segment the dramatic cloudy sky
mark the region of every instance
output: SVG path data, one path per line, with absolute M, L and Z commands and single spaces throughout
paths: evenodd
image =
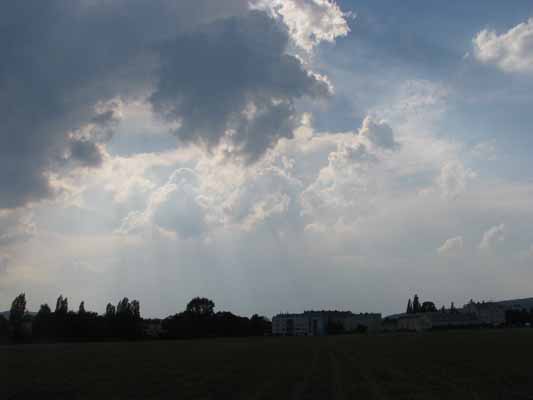
M 461 304 L 470 299 L 500 299 L 533 295 L 533 5 L 531 0 L 447 2 L 376 0 L 45 0 L 1 2 L 0 13 L 0 309 L 8 307 L 15 294 L 26 291 L 31 310 L 63 293 L 74 307 L 83 299 L 89 308 L 102 312 L 107 302 L 126 296 L 139 299 L 144 316 L 164 316 L 181 310 L 193 295 L 212 297 L 218 308 L 245 314 L 331 308 L 390 313 L 402 310 L 412 293 L 441 304 Z

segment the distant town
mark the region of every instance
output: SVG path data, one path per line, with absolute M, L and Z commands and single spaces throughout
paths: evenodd
M 529 327 L 533 326 L 533 298 L 499 301 L 471 301 L 458 308 L 452 302 L 448 308 L 444 306 L 439 308 L 431 301 L 421 301 L 418 295 L 408 300 L 405 312 L 384 317 L 379 313 L 354 313 L 350 311 L 328 310 L 276 314 L 271 320 L 256 314 L 249 318 L 239 316 L 227 311 L 215 311 L 215 303 L 210 299 L 199 297 L 192 299 L 183 311 L 162 319 L 142 319 L 139 301 L 124 298 L 116 306 L 108 303 L 104 316 L 87 310 L 83 301 L 76 311 L 69 310 L 68 299 L 59 295 L 54 312 L 47 304 L 43 304 L 37 313 L 26 310 L 26 294 L 21 294 L 13 300 L 10 310 L 0 314 L 0 343 L 118 340 L 167 339 L 182 339 L 216 337 L 275 336 L 317 336 L 347 334 L 371 334 L 397 332 L 419 332 L 436 330 Z
M 297 314 L 278 314 L 272 318 L 272 334 L 276 335 L 299 336 L 315 336 L 344 333 L 415 332 L 444 329 L 503 327 L 510 326 L 531 326 L 533 322 L 533 298 L 491 302 L 476 302 L 472 300 L 460 308 L 456 308 L 453 302 L 449 308 L 442 306 L 439 310 L 432 301 L 421 302 L 416 294 L 413 300 L 409 299 L 404 313 L 390 315 L 383 318 L 380 313 L 360 313 L 356 314 L 348 311 L 307 311 Z

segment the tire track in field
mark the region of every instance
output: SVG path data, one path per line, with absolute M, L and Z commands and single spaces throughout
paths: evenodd
M 319 353 L 319 349 L 316 345 L 313 349 L 313 353 L 312 360 L 304 375 L 304 377 L 302 381 L 295 384 L 291 397 L 292 400 L 299 400 L 304 398 L 303 396 L 309 390 L 311 380 L 317 370 L 318 366 Z
M 334 397 L 332 398 L 339 400 L 343 400 L 347 399 L 345 392 L 345 388 L 344 383 L 342 377 L 342 370 L 339 361 L 338 352 L 330 350 L 329 352 L 330 364 L 333 374 L 333 378 L 332 382 Z

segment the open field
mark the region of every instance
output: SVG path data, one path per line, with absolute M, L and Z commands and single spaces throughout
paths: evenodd
M 445 332 L 418 335 L 348 336 L 308 338 L 264 338 L 125 343 L 29 345 L 0 348 L 0 399 L 52 399 L 143 399 L 152 398 L 185 399 L 465 399 L 533 399 L 533 330 L 490 330 Z

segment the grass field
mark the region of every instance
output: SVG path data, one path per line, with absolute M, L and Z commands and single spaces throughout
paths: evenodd
M 28 345 L 0 348 L 0 399 L 146 399 L 150 398 L 179 399 L 464 399 L 533 399 L 533 330 L 490 330 L 473 332 L 460 331 L 413 335 L 349 336 L 306 338 L 262 338 L 126 343 Z

